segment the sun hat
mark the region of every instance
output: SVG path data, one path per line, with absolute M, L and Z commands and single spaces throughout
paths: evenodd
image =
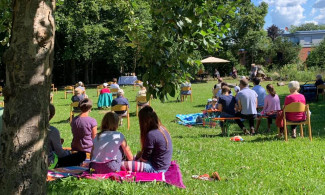
M 212 99 L 209 99 L 206 101 L 211 102 L 212 102 Z
M 103 87 L 104 85 L 105 87 L 109 85 L 107 83 L 103 83 Z
M 235 86 L 234 89 L 236 92 L 239 92 L 240 90 L 239 86 Z

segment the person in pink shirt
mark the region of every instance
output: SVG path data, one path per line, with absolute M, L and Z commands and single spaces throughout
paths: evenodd
M 290 93 L 290 95 L 286 96 L 284 104 L 285 106 L 291 104 L 289 103 L 299 102 L 305 104 L 306 104 L 305 96 L 297 92 L 299 91 L 300 85 L 298 81 L 290 81 L 288 85 Z M 294 112 L 290 113 L 286 113 L 286 119 L 290 121 L 302 121 L 306 120 L 306 116 L 305 112 Z M 291 125 L 292 131 L 292 138 L 296 138 L 296 125 Z
M 258 131 L 261 121 L 262 117 L 261 116 L 266 116 L 269 118 L 267 118 L 268 122 L 268 127 L 267 132 L 270 132 L 270 127 L 272 123 L 272 119 L 275 119 L 278 111 L 281 110 L 279 97 L 274 89 L 273 85 L 269 84 L 266 87 L 268 94 L 264 99 L 264 106 L 260 116 L 258 117 L 256 127 L 256 131 Z

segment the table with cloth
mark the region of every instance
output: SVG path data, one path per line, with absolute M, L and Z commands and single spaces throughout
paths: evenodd
M 137 77 L 138 76 L 121 76 L 120 78 L 119 76 L 118 83 L 120 85 L 133 85 L 136 80 L 138 80 Z
M 111 104 L 113 99 L 112 93 L 104 93 L 99 95 L 97 106 L 98 104 L 98 108 L 104 107 L 108 107 L 112 105 Z

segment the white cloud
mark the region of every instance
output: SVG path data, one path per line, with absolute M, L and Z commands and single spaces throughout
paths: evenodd
M 325 0 L 318 0 L 314 3 L 313 8 L 317 8 L 315 9 L 320 8 L 325 8 Z
M 314 20 L 318 22 L 318 24 L 325 24 L 325 8 L 321 9 L 319 9 L 319 13 L 315 18 L 314 16 Z
M 304 14 L 304 9 L 302 5 L 306 3 L 308 1 L 306 0 L 265 0 L 263 1 L 269 4 L 269 6 L 274 6 L 274 10 L 273 8 L 270 13 L 272 19 L 272 23 L 276 25 L 281 28 L 288 27 L 292 25 L 300 25 L 305 17 Z
M 318 25 L 318 22 L 314 20 L 307 20 L 303 22 L 306 23 L 312 23 L 316 25 Z

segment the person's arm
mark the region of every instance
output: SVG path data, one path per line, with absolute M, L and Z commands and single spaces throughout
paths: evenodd
M 237 101 L 238 107 L 238 108 L 239 113 L 242 109 L 241 101 L 238 99 L 238 103 Z
M 90 155 L 90 159 L 92 159 L 93 155 L 94 146 L 92 146 L 91 154 Z
M 258 99 L 256 97 L 256 108 L 258 108 Z
M 150 135 L 150 131 L 147 135 L 147 136 L 144 146 L 143 152 L 140 159 L 139 160 L 143 162 L 147 162 L 150 158 L 152 154 L 154 148 L 155 142 L 155 137 L 151 136 Z
M 91 136 L 93 140 L 96 136 L 97 134 L 97 125 L 93 127 L 92 129 Z
M 57 129 L 53 129 L 50 131 L 52 131 L 50 135 L 49 140 L 50 141 L 54 151 L 56 155 L 60 158 L 64 157 L 68 155 L 70 155 L 70 151 L 64 150 L 62 147 L 60 135 L 59 131 Z
M 221 103 L 219 103 L 217 109 L 220 111 L 218 112 L 222 112 L 223 108 Z
M 132 161 L 133 159 L 133 155 L 131 151 L 129 146 L 127 144 L 125 140 L 126 139 L 124 139 L 121 145 L 122 148 L 125 155 L 127 159 L 127 160 Z

